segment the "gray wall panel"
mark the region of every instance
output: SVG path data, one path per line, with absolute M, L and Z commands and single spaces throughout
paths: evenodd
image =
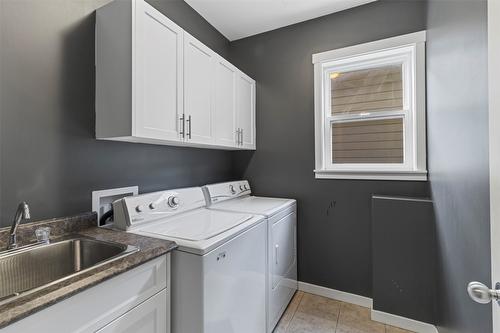
M 487 1 L 429 1 L 428 16 L 427 76 L 428 120 L 428 155 L 431 187 L 436 213 L 439 261 L 439 318 L 440 332 L 469 333 L 492 333 L 491 306 L 482 306 L 471 301 L 466 292 L 467 283 L 472 280 L 490 282 L 489 168 L 488 161 L 487 31 Z
M 418 198 L 373 196 L 372 202 L 372 219 L 373 237 L 372 241 L 373 257 L 373 309 L 433 324 L 436 323 L 436 243 L 433 204 L 431 200 Z

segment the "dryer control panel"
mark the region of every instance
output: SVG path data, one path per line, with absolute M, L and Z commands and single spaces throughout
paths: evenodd
M 248 195 L 252 194 L 251 193 L 250 183 L 246 180 L 237 181 L 229 182 L 207 185 L 203 187 L 206 198 L 208 205 L 227 200 Z

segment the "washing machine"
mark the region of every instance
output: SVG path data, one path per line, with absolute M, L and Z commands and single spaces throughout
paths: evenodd
M 114 227 L 129 232 L 174 241 L 179 245 L 172 253 L 171 310 L 171 325 L 173 333 L 257 333 L 266 331 L 266 301 L 267 265 L 266 250 L 267 224 L 264 217 L 248 213 L 234 213 L 207 209 L 204 194 L 201 187 L 156 192 L 123 198 L 113 203 L 114 215 Z
M 267 224 L 267 278 L 266 285 L 267 311 L 267 332 L 271 333 L 286 309 L 298 286 L 297 279 L 297 266 L 296 225 L 297 221 L 296 200 L 289 199 L 253 196 L 248 180 L 230 182 L 207 185 L 203 187 L 209 209 L 213 210 L 231 212 L 238 214 L 243 213 L 265 216 Z

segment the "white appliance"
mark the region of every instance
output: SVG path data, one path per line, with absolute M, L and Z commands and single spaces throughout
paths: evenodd
M 266 246 L 267 229 L 264 217 L 243 213 L 237 214 L 207 209 L 202 189 L 198 187 L 165 191 L 124 198 L 114 202 L 114 227 L 133 233 L 175 241 L 180 246 L 172 254 L 172 333 L 257 333 L 266 331 Z
M 268 232 L 268 265 L 267 293 L 268 314 L 267 323 L 267 332 L 272 332 L 294 294 L 297 289 L 296 223 L 296 200 L 290 199 L 273 198 L 252 196 L 249 181 L 236 181 L 209 185 L 203 187 L 210 209 L 221 211 L 229 211 L 239 213 L 259 214 L 266 217 Z

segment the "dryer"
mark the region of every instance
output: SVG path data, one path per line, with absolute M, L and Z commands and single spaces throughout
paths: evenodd
M 113 203 L 114 211 L 114 227 L 128 232 L 175 241 L 179 246 L 172 254 L 172 279 L 171 283 L 172 299 L 172 333 L 257 333 L 266 331 L 266 249 L 267 225 L 265 219 L 261 216 L 245 213 L 236 214 L 228 212 L 207 209 L 204 195 L 202 189 L 198 187 L 164 191 L 123 198 Z
M 297 280 L 297 258 L 296 235 L 296 200 L 255 196 L 251 195 L 251 189 L 248 180 L 237 181 L 207 185 L 203 187 L 209 209 L 222 211 L 263 215 L 266 219 L 268 232 L 267 247 L 268 266 L 267 271 L 266 296 L 267 300 L 267 332 L 271 333 L 281 317 L 298 287 Z

